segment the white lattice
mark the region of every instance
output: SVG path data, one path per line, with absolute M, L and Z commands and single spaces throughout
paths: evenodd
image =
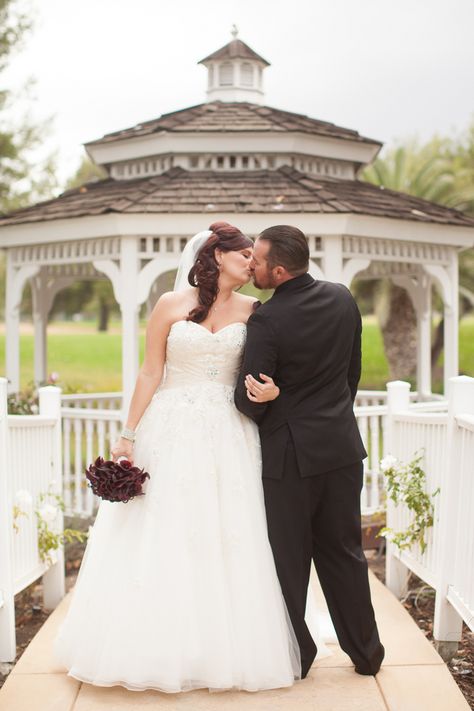
M 419 264 L 429 263 L 434 264 L 448 265 L 450 261 L 450 248 L 444 245 L 396 240 L 358 237 L 350 236 L 343 236 L 343 254 L 344 258 L 367 256 L 379 261 Z
M 86 262 L 101 258 L 118 258 L 120 254 L 120 237 L 115 237 L 87 240 L 82 240 L 15 247 L 11 249 L 12 264 L 16 266 L 31 264 L 41 265 L 46 264 L 66 264 Z
M 419 276 L 422 272 L 422 267 L 418 264 L 412 264 L 404 262 L 400 263 L 394 262 L 385 262 L 373 261 L 367 268 L 359 273 L 357 278 L 366 279 L 373 279 L 394 277 L 401 276 L 408 276 L 412 277 Z

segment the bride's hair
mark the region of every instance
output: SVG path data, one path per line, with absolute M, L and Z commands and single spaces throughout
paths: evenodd
M 188 281 L 190 285 L 198 288 L 198 305 L 188 313 L 187 320 L 199 323 L 206 319 L 219 291 L 218 287 L 219 269 L 215 256 L 215 250 L 217 249 L 223 252 L 238 251 L 253 246 L 253 241 L 242 233 L 239 229 L 226 222 L 220 221 L 210 225 L 209 229 L 212 233 L 197 253 L 195 262 L 188 275 Z

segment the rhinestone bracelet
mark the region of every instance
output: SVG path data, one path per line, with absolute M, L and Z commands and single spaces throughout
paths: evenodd
M 126 428 L 124 428 L 121 433 L 121 437 L 128 440 L 132 442 L 134 442 L 136 438 L 136 432 L 130 429 Z

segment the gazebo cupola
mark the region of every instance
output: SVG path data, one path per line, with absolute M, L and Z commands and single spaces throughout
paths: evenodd
M 263 70 L 270 64 L 247 45 L 237 38 L 238 30 L 234 24 L 232 31 L 233 39 L 229 43 L 200 61 L 208 70 L 208 79 L 207 100 L 211 102 L 217 100 L 231 102 L 249 102 L 259 104 L 263 103 L 264 94 L 263 89 Z

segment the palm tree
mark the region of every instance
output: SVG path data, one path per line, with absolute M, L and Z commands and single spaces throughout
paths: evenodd
M 421 146 L 414 140 L 394 148 L 365 169 L 361 175 L 362 179 L 372 183 L 461 210 L 474 215 L 474 121 L 463 138 L 457 141 L 435 138 Z M 376 310 L 384 341 L 384 347 L 389 366 L 391 378 L 407 378 L 414 374 L 416 363 L 416 315 L 411 300 L 406 291 L 387 280 L 383 280 L 376 285 L 375 296 L 377 304 Z M 474 249 L 461 254 L 460 271 L 461 314 L 474 307 Z M 437 327 L 433 342 L 432 361 L 436 363 L 443 347 L 443 321 Z

